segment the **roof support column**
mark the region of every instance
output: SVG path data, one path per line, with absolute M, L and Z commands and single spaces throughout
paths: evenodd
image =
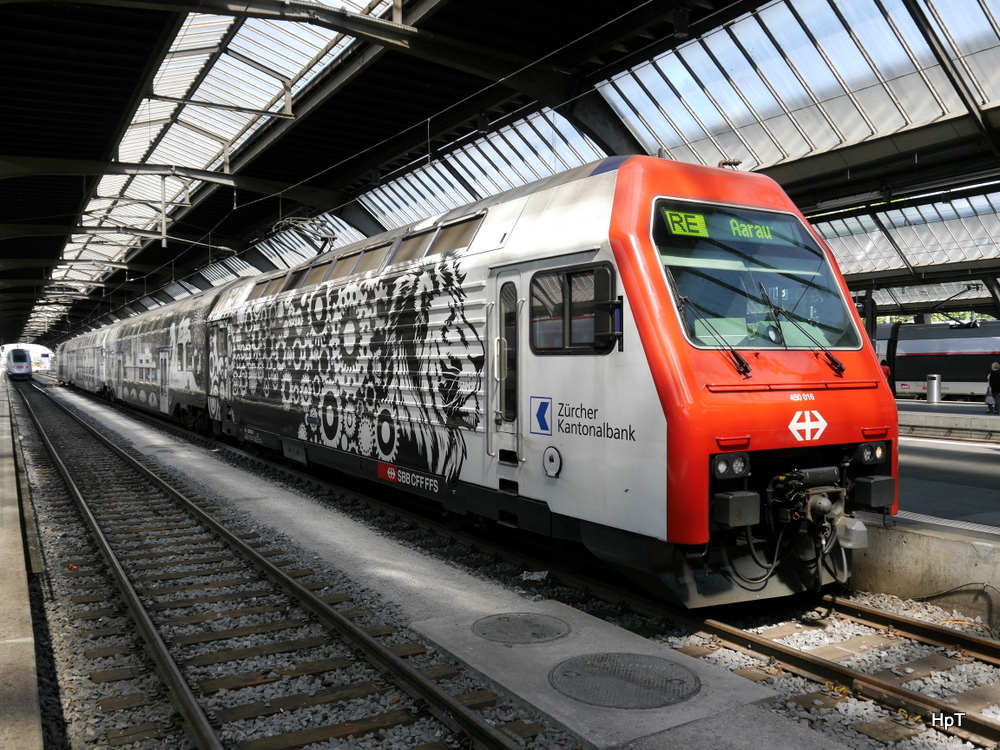
M 646 150 L 641 143 L 624 124 L 622 120 L 597 89 L 592 88 L 582 96 L 571 99 L 568 105 L 560 106 L 554 109 L 590 138 L 609 155 L 645 154 Z
M 985 277 L 983 280 L 989 292 L 994 304 L 994 314 L 1000 319 L 1000 280 L 995 276 Z

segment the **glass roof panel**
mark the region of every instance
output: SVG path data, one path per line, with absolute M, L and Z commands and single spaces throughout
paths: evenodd
M 873 297 L 878 306 L 880 315 L 892 315 L 894 310 L 900 310 L 900 305 L 911 304 L 920 304 L 931 305 L 951 299 L 981 303 L 990 301 L 989 292 L 980 284 L 970 284 L 958 282 L 934 284 L 906 287 L 895 287 L 887 289 L 875 290 Z
M 233 256 L 225 259 L 219 262 L 232 270 L 237 276 L 253 276 L 257 275 L 261 272 L 255 267 L 241 258 Z
M 717 32 L 709 37 L 718 39 L 717 43 L 712 47 L 707 40 L 687 45 L 677 52 L 685 64 L 685 71 L 691 77 L 691 81 L 703 91 L 707 102 L 711 101 L 728 128 L 734 126 L 738 128 L 759 120 L 749 108 L 729 75 L 716 64 L 716 59 L 721 59 L 723 65 L 743 55 L 731 44 L 724 44 L 727 39 L 724 33 Z M 765 96 L 770 96 L 764 89 Z M 731 57 L 726 56 L 727 51 Z
M 757 15 L 772 42 L 776 44 L 785 60 L 794 60 L 795 71 L 814 98 L 825 100 L 844 94 L 844 89 L 834 72 L 786 2 L 776 2 L 761 9 Z M 734 24 L 733 33 L 739 36 L 746 21 L 742 20 Z
M 441 157 L 440 162 L 423 166 L 390 183 L 373 189 L 359 198 L 360 202 L 387 228 L 397 228 L 556 173 L 602 158 L 605 154 L 553 110 L 544 110 L 489 134 L 468 145 Z M 479 194 L 471 194 L 462 180 L 475 189 Z M 450 169 L 461 175 L 461 179 L 455 178 Z
M 281 96 L 283 89 L 279 79 L 257 68 L 229 55 L 222 55 L 198 90 L 194 98 L 215 103 L 261 110 L 265 109 L 269 103 Z
M 964 112 L 960 97 L 943 73 L 901 0 L 776 0 L 699 40 L 692 40 L 596 86 L 651 154 L 663 147 L 671 157 L 714 165 L 723 156 L 743 159 L 745 169 L 765 167 L 793 158 L 814 154 Z M 980 9 L 961 10 L 974 4 L 933 2 L 927 7 L 948 6 L 938 16 L 945 41 L 952 35 L 961 41 L 959 67 L 991 100 L 1000 89 L 1000 46 L 994 9 L 988 19 Z
M 254 247 L 279 268 L 287 268 L 292 267 L 315 256 L 317 252 L 317 245 L 302 236 L 292 232 L 284 232 L 279 236 L 273 237 L 258 244 Z
M 663 133 L 666 141 L 678 143 L 682 140 L 664 116 L 631 76 L 626 74 L 596 85 L 598 89 L 612 108 L 622 120 L 630 122 L 632 132 L 644 147 L 646 153 L 653 154 L 667 146 L 658 139 L 658 133 Z M 625 94 L 626 90 L 631 91 L 631 95 Z
M 201 275 L 209 281 L 215 287 L 228 282 L 236 278 L 236 274 L 227 267 L 219 263 L 213 263 L 200 270 Z
M 172 46 L 172 56 L 188 54 L 195 50 L 210 48 L 218 44 L 231 25 L 235 22 L 235 18 L 193 13 L 188 15 Z
M 930 12 L 933 18 L 953 35 L 954 42 L 961 55 L 970 55 L 997 47 L 997 38 L 990 28 L 990 20 L 978 2 L 966 2 L 960 3 L 937 0 L 924 0 L 924 4 Z
M 691 142 L 695 142 L 703 138 L 706 133 L 713 133 L 728 130 L 728 124 L 719 110 L 703 91 L 698 81 L 693 78 L 683 59 L 676 54 L 671 54 L 659 60 L 655 66 L 645 66 L 638 73 L 639 77 L 656 99 L 666 89 L 671 90 L 683 107 L 675 115 L 671 109 L 672 119 L 685 137 Z M 678 53 L 693 44 L 681 46 Z M 711 159 L 712 164 L 718 159 Z
M 199 168 L 218 155 L 223 145 L 219 141 L 206 135 L 203 131 L 188 127 L 186 122 L 180 121 L 174 125 L 162 139 L 150 157 L 151 163 L 158 164 L 177 164 L 184 166 Z M 189 107 L 184 114 L 189 115 L 191 110 Z
M 297 92 L 349 47 L 353 38 L 307 24 L 189 14 L 154 79 L 153 96 L 196 100 L 252 110 L 285 110 L 286 83 Z M 139 104 L 117 152 L 119 161 L 209 169 L 221 167 L 228 147 L 230 153 L 253 132 L 273 118 L 252 112 L 146 99 Z M 158 229 L 162 182 L 158 176 L 106 177 L 101 180 L 94 201 L 85 209 L 86 224 Z M 75 235 L 64 248 L 64 257 L 71 258 L 84 251 L 117 261 L 145 239 L 133 235 L 109 235 Z M 204 273 L 214 283 L 222 283 L 236 273 L 246 275 L 257 272 L 249 264 L 231 259 Z M 380 17 L 391 11 L 392 0 L 377 0 L 366 5 L 330 0 L 326 5 Z M 110 271 L 97 267 L 87 270 L 55 269 L 53 277 L 82 276 L 101 279 Z M 168 202 L 183 202 L 185 183 L 171 178 L 165 183 Z M 357 234 L 354 229 L 337 228 L 341 237 Z M 334 240 L 315 239 L 315 247 L 324 247 Z M 129 200 L 115 201 L 113 196 L 127 194 Z M 197 79 L 204 78 L 197 91 L 192 90 Z
M 827 60 L 839 79 L 850 82 L 851 88 L 862 89 L 879 83 L 878 77 L 867 59 L 838 16 L 829 0 L 795 0 L 794 7 L 797 14 L 816 43 L 817 51 Z
M 904 269 L 906 265 L 891 243 L 868 217 L 854 217 L 845 219 L 814 223 L 817 229 L 827 242 L 833 252 L 842 271 L 845 275 Z
M 945 267 L 949 264 L 1000 260 L 1000 215 L 997 210 L 1000 200 L 1000 193 L 985 193 L 977 196 L 935 201 L 930 195 L 926 204 L 880 210 L 875 213 L 886 232 L 882 231 L 871 217 L 863 216 L 838 219 L 818 217 L 812 223 L 830 246 L 849 281 L 852 274 L 863 274 L 904 268 L 908 265 L 914 268 Z
M 182 281 L 174 281 L 163 287 L 163 291 L 171 297 L 175 299 L 179 299 L 184 297 L 189 296 L 197 291 L 197 288 L 190 285 Z
M 238 38 L 230 45 L 231 49 L 254 60 L 266 61 L 267 66 L 287 79 L 291 79 L 299 75 L 302 70 L 311 64 L 315 52 L 327 45 L 331 36 L 330 32 L 304 24 L 285 23 L 258 19 L 248 19 Z

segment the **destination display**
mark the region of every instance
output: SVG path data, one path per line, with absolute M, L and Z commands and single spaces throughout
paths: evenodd
M 777 232 L 784 228 L 788 234 L 788 222 L 777 217 L 772 222 L 748 221 L 734 216 L 730 211 L 700 212 L 679 210 L 674 208 L 662 208 L 668 232 L 676 236 L 722 239 L 741 238 L 768 241 L 787 241 L 787 237 L 779 237 Z

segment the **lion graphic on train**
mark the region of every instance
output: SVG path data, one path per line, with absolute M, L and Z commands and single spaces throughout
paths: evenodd
M 463 429 L 475 430 L 481 421 L 480 388 L 484 357 L 483 344 L 465 314 L 464 277 L 456 260 L 448 258 L 430 266 L 414 267 L 392 276 L 363 277 L 340 286 L 320 285 L 278 304 L 253 304 L 243 307 L 239 327 L 248 337 L 233 354 L 233 395 L 239 397 L 278 398 L 285 408 L 301 416 L 297 437 L 312 443 L 433 473 L 453 482 L 458 476 L 467 453 Z

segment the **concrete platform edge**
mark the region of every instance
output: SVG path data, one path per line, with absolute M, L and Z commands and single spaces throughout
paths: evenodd
M 869 537 L 868 548 L 854 551 L 854 571 L 850 583 L 853 588 L 862 591 L 889 594 L 907 599 L 925 599 L 943 608 L 956 610 L 968 617 L 979 617 L 995 631 L 1000 630 L 1000 535 L 983 534 L 973 535 L 967 530 L 903 518 L 890 519 L 890 526 L 883 526 L 881 516 L 864 514 Z
M 27 569 L 14 456 L 14 444 L 8 402 L 8 384 L 5 377 L 0 384 L 0 589 L 5 599 L 5 606 L 0 607 L 0 705 L 3 711 L 0 726 L 0 747 L 22 750 L 40 750 L 44 746 L 39 703 L 33 628 L 31 617 Z
M 904 436 L 970 440 L 988 442 L 1000 442 L 1000 416 L 991 416 L 986 414 L 969 416 L 926 414 L 904 411 L 899 411 L 899 435 Z

